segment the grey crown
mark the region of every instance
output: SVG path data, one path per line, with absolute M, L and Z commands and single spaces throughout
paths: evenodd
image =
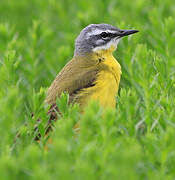
M 90 24 L 81 31 L 75 42 L 75 50 L 74 54 L 76 55 L 78 54 L 82 54 L 90 52 L 96 47 L 101 46 L 109 42 L 113 37 L 111 36 L 110 38 L 104 39 L 99 35 L 101 34 L 94 34 L 93 36 L 93 31 L 98 30 L 96 29 L 103 31 L 114 31 L 119 32 L 123 31 L 119 29 L 114 26 L 107 24 Z M 90 36 L 89 33 L 92 33 Z

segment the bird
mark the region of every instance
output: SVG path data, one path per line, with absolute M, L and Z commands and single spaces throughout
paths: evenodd
M 55 79 L 52 83 L 47 92 L 45 102 L 51 106 L 51 107 L 48 113 L 50 116 L 49 124 L 52 124 L 53 120 L 57 120 L 57 112 L 59 112 L 59 108 L 56 104 L 56 99 L 60 97 L 63 92 L 67 92 L 69 95 L 69 103 L 75 103 L 79 104 L 81 111 L 84 111 L 89 101 L 93 100 L 98 101 L 100 105 L 104 108 L 115 108 L 116 104 L 116 97 L 119 87 L 120 80 L 121 76 L 121 67 L 119 63 L 112 54 L 117 48 L 118 43 L 123 37 L 139 32 L 138 30 L 123 30 L 116 27 L 112 25 L 103 23 L 101 24 L 91 24 L 87 26 L 82 30 L 78 36 L 75 41 L 75 46 L 73 58 L 68 62 L 58 74 Z M 48 126 L 47 132 L 50 130 L 51 126 Z

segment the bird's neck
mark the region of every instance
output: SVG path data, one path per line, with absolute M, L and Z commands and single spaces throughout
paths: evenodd
M 99 68 L 103 71 L 107 72 L 108 73 L 112 73 L 116 80 L 116 81 L 118 85 L 120 81 L 121 71 L 121 67 L 117 60 L 115 59 L 113 55 L 113 51 L 116 49 L 112 47 L 111 48 L 103 50 L 97 51 L 95 57 L 96 55 L 96 58 L 102 59 L 101 66 L 100 64 L 101 68 Z

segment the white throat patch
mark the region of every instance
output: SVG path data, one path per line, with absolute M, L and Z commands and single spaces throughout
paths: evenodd
M 120 38 L 116 38 L 114 39 L 113 39 L 106 44 L 101 46 L 96 47 L 93 49 L 93 53 L 94 52 L 101 50 L 106 50 L 110 48 L 111 48 L 111 46 L 115 47 L 116 50 L 117 48 L 117 46 L 120 40 Z

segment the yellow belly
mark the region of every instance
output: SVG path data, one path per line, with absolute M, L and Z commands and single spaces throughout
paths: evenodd
M 98 101 L 100 104 L 102 106 L 106 108 L 106 107 L 115 108 L 116 104 L 116 97 L 118 90 L 120 79 L 121 71 L 120 66 L 117 61 L 113 58 L 114 59 L 108 59 L 108 61 L 105 61 L 105 67 L 108 63 L 108 68 L 106 68 L 106 67 L 98 73 L 97 79 L 95 83 L 95 86 L 88 88 L 82 90 L 80 94 L 80 98 L 78 103 L 79 103 L 81 107 L 83 107 L 88 104 L 88 101 L 93 100 Z
M 97 65 L 97 69 L 99 70 L 96 81 L 95 82 L 95 86 L 83 89 L 79 93 L 76 102 L 80 104 L 80 108 L 82 109 L 87 105 L 90 100 L 94 100 L 99 102 L 101 106 L 106 107 L 104 108 L 108 107 L 115 108 L 116 104 L 116 97 L 119 85 L 121 73 L 121 69 L 120 65 L 117 60 L 116 60 L 112 54 L 114 50 L 113 46 L 110 49 L 106 50 L 99 51 L 95 53 L 92 59 L 102 59 L 102 61 Z
M 110 107 L 115 108 L 116 102 L 116 96 L 118 89 L 118 83 L 117 83 L 115 78 L 113 74 L 108 72 L 102 71 L 101 73 L 100 71 L 99 77 L 96 83 L 97 83 L 95 87 L 94 88 L 94 94 L 93 92 L 90 96 L 90 99 L 99 101 L 102 106 L 105 107 Z

